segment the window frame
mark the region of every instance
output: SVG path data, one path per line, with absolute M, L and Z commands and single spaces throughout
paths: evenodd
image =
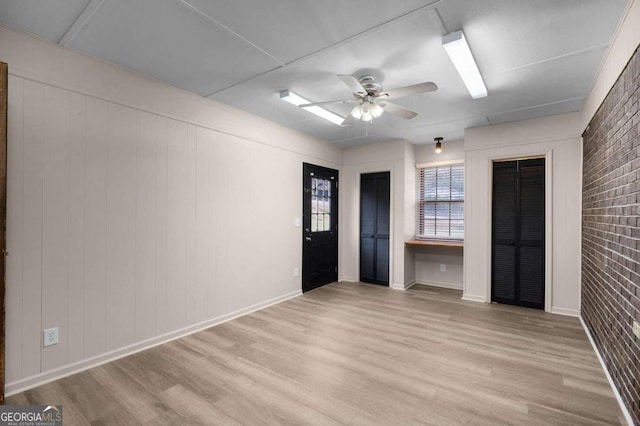
M 465 173 L 464 160 L 454 160 L 438 162 L 416 164 L 416 228 L 415 239 L 425 241 L 436 241 L 440 240 L 460 242 L 464 242 L 464 230 L 465 226 L 464 217 L 465 185 Z M 424 197 L 426 190 L 423 186 L 423 170 L 431 168 L 435 169 L 448 167 L 451 171 L 452 166 L 462 166 L 463 175 L 462 182 L 462 199 L 458 200 L 425 200 Z M 462 237 L 451 236 L 451 214 L 449 214 L 449 232 L 447 236 L 434 235 L 434 236 L 424 234 L 424 206 L 431 204 L 436 205 L 443 202 L 451 205 L 451 203 L 461 203 L 463 207 L 462 226 Z M 452 183 L 450 179 L 449 187 L 450 194 Z

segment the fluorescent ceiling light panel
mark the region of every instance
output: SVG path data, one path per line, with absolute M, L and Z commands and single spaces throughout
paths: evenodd
M 342 117 L 334 113 L 319 106 L 310 106 L 301 108 L 304 109 L 337 125 L 342 125 L 345 119 Z M 289 90 L 284 90 L 280 92 L 280 99 L 281 99 L 294 105 L 299 106 L 299 105 L 311 103 L 312 102 Z
M 460 30 L 448 34 L 442 37 L 442 44 L 453 63 L 472 97 L 475 99 L 487 96 L 487 90 L 463 32 Z

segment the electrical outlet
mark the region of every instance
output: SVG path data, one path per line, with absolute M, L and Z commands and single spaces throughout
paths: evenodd
M 446 264 L 440 264 L 440 271 L 442 272 L 446 272 Z
M 43 343 L 44 347 L 50 346 L 53 345 L 58 344 L 58 327 L 52 327 L 54 328 L 46 329 L 44 331 L 44 341 Z
M 635 320 L 633 322 L 633 332 L 636 337 L 640 339 L 640 322 L 639 322 Z
M 299 273 L 299 269 L 298 267 L 294 267 L 293 271 L 293 275 L 294 277 L 298 277 Z

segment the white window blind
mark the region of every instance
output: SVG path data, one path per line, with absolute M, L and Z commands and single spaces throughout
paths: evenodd
M 418 221 L 417 238 L 431 238 L 464 239 L 464 164 L 451 164 L 441 166 L 418 168 Z

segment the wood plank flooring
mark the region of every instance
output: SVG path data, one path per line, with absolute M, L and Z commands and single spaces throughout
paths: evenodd
M 160 424 L 252 425 L 267 424 L 431 425 L 548 424 L 581 425 L 624 424 L 624 418 L 586 336 L 577 319 L 506 305 L 487 305 L 461 301 L 459 291 L 419 286 L 402 293 L 373 285 L 344 283 L 328 285 L 296 298 L 175 341 L 7 398 L 7 404 L 62 404 L 65 425 Z

